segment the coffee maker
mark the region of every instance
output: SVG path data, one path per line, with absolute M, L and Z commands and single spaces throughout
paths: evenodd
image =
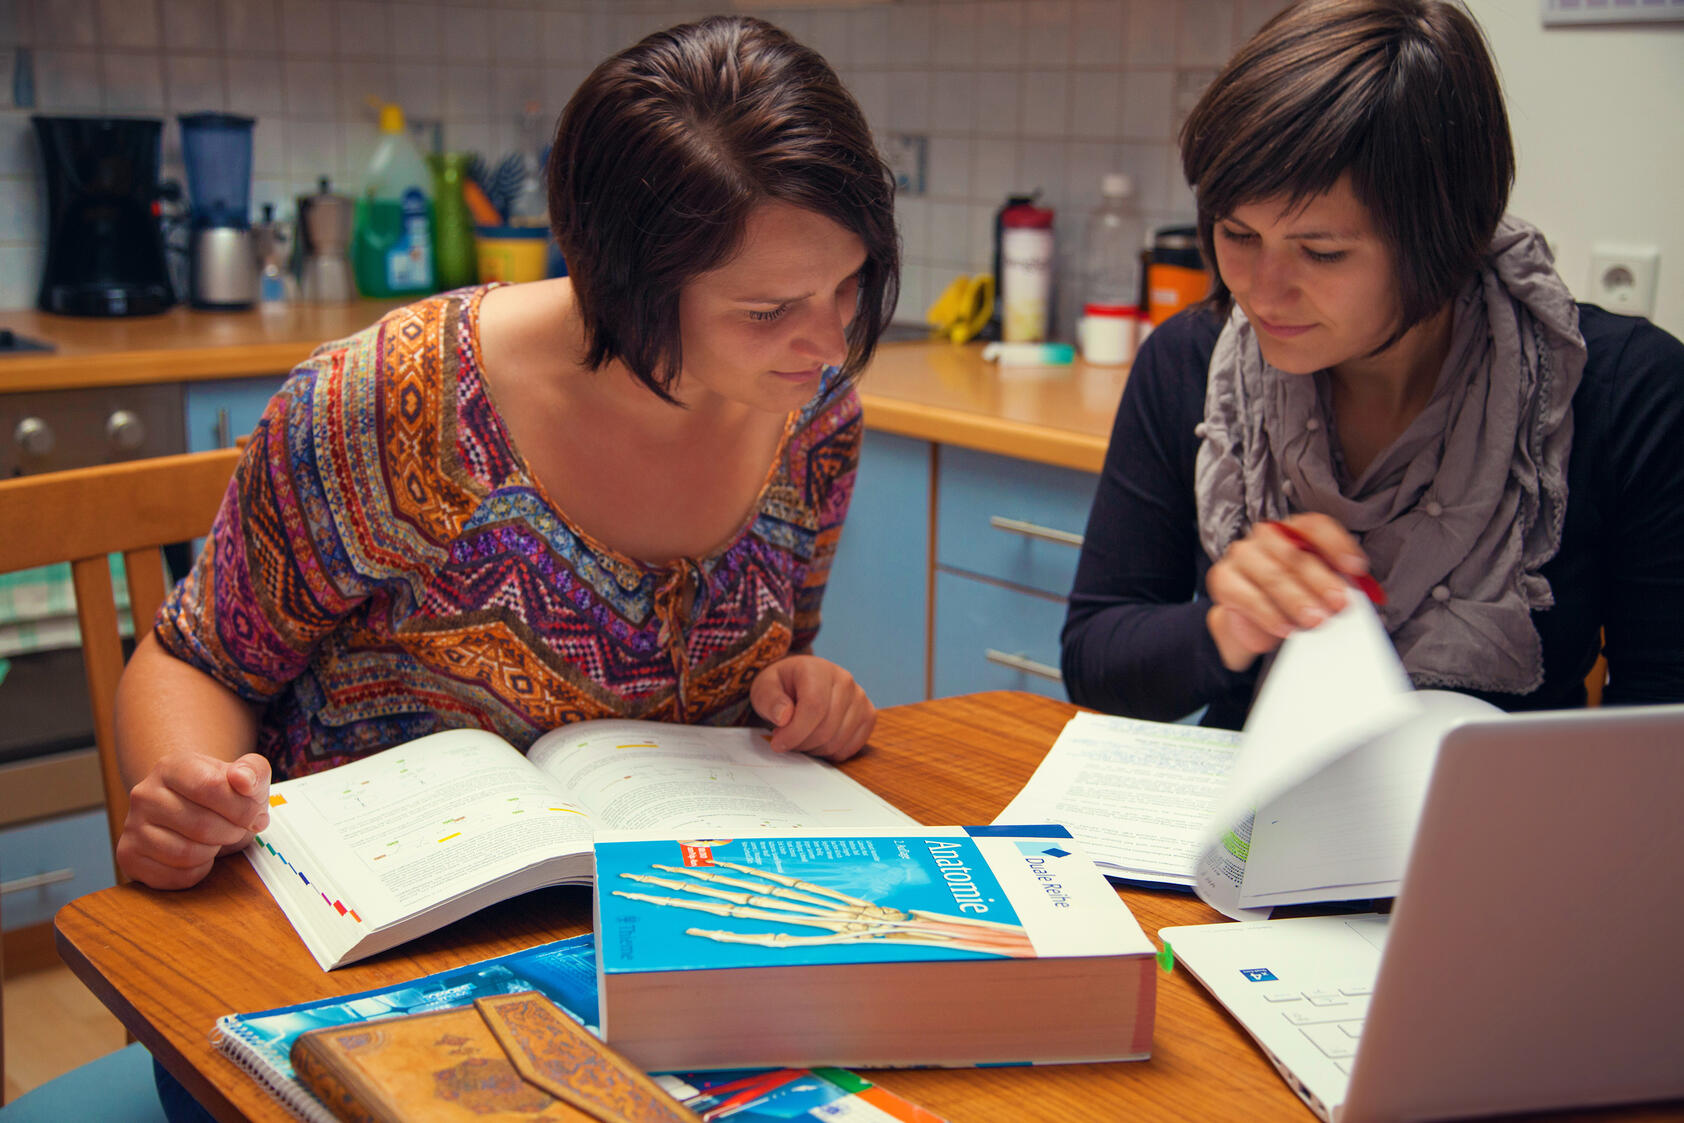
M 47 196 L 46 257 L 37 303 L 43 311 L 68 315 L 116 317 L 160 313 L 177 302 L 168 274 L 159 210 L 162 121 L 156 119 L 40 116 L 31 117 L 40 149 Z
M 190 299 L 195 307 L 210 309 L 236 309 L 250 307 L 258 297 L 258 257 L 250 221 L 253 118 L 212 111 L 179 115 L 183 157 L 186 169 L 191 216 L 190 251 Z

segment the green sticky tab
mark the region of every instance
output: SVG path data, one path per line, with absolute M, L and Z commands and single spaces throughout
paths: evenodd
M 857 1094 L 873 1087 L 871 1082 L 850 1071 L 838 1068 L 822 1067 L 811 1070 L 819 1077 L 851 1094 Z
M 1166 973 L 1173 972 L 1175 959 L 1172 946 L 1166 941 L 1156 957 L 1158 965 Z
M 0 683 L 4 682 L 10 668 L 10 660 L 0 656 Z

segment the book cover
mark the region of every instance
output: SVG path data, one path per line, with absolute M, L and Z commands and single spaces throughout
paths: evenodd
M 998 826 L 814 831 L 684 840 L 618 833 L 598 837 L 596 899 L 602 1029 L 608 1042 L 648 1069 L 710 1069 L 772 1064 L 795 1066 L 957 1065 L 1135 1059 L 1149 1053 L 1155 994 L 1151 945 L 1122 901 L 1060 826 Z
M 782 1123 L 804 1119 L 852 1123 L 944 1123 L 942 1118 L 847 1070 L 831 1068 L 688 1074 L 682 1087 L 672 1075 L 661 1078 L 685 1106 L 709 1121 L 729 1119 L 737 1123 Z
M 300 1080 L 341 1119 L 365 1119 L 382 1123 L 495 1123 L 499 1120 L 568 1123 L 700 1123 L 699 1117 L 543 996 L 526 992 L 478 999 L 470 1006 L 306 1032 L 295 1041 L 291 1055 Z
M 592 1123 L 593 1117 L 522 1079 L 474 1006 L 404 1016 L 359 1025 L 313 1030 L 299 1037 L 291 1050 L 297 1077 L 338 1119 L 372 1123 L 514 1123 Z

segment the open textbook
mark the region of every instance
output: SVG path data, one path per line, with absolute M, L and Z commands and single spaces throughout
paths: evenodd
M 803 754 L 774 752 L 764 731 L 601 719 L 567 726 L 539 737 L 525 756 L 493 733 L 459 729 L 429 736 L 333 769 L 272 785 L 269 824 L 245 853 L 313 956 L 327 970 L 396 946 L 499 901 L 543 886 L 591 882 L 593 831 L 599 828 L 724 831 L 847 826 L 903 827 L 914 821 L 829 764 Z
M 1005 808 L 996 823 L 1053 821 L 1066 826 L 1108 875 L 1132 880 L 1192 887 L 1205 901 L 1232 918 L 1255 919 L 1274 906 L 1396 895 L 1439 741 L 1454 721 L 1499 712 L 1481 700 L 1451 692 L 1414 691 L 1374 610 L 1365 598 L 1351 597 L 1346 608 L 1316 628 L 1286 639 L 1266 676 L 1242 734 L 1084 713 L 1072 719 L 1022 792 Z

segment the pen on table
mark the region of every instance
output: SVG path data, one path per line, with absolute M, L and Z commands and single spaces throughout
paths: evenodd
M 1299 549 L 1313 554 L 1352 583 L 1367 596 L 1374 605 L 1383 606 L 1387 600 L 1385 592 L 1377 581 L 1369 574 L 1347 574 L 1337 566 L 1313 543 L 1297 529 L 1284 522 L 1265 520 L 1261 523 L 1273 528 Z

